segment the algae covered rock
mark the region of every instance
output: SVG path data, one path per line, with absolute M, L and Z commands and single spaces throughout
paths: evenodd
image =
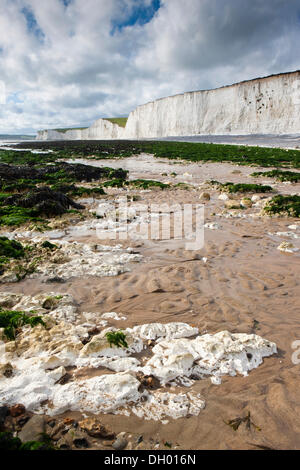
M 228 209 L 240 209 L 241 207 L 239 202 L 235 200 L 231 199 L 230 199 L 226 201 L 225 202 L 225 207 Z

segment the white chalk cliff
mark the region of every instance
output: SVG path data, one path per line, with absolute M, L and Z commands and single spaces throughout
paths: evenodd
M 45 130 L 38 133 L 37 140 L 63 140 L 128 139 L 156 138 L 171 136 L 212 135 L 279 134 L 300 134 L 300 70 L 247 81 L 213 90 L 189 92 L 161 99 L 139 106 L 130 113 L 125 129 L 104 119 L 99 119 L 90 128 L 65 131 Z

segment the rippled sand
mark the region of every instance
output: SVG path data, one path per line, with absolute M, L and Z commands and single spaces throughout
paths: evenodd
M 191 388 L 180 390 L 200 393 L 206 402 L 206 407 L 199 415 L 175 420 L 170 419 L 168 424 L 144 420 L 135 416 L 101 415 L 101 420 L 116 432 L 127 431 L 142 435 L 145 441 L 150 439 L 165 440 L 183 449 L 250 449 L 260 446 L 294 449 L 300 449 L 300 428 L 299 365 L 292 363 L 293 341 L 300 340 L 299 301 L 299 281 L 300 253 L 288 254 L 276 250 L 279 244 L 287 239 L 300 247 L 300 240 L 275 234 L 290 231 L 287 226 L 300 223 L 296 219 L 256 217 L 261 208 L 255 207 L 242 211 L 242 217 L 227 218 L 212 214 L 220 214 L 224 208 L 224 202 L 218 199 L 220 193 L 213 189 L 204 189 L 211 194 L 211 200 L 205 204 L 205 223 L 215 222 L 220 227 L 215 230 L 205 229 L 205 247 L 196 251 L 185 251 L 185 240 L 156 241 L 152 240 L 119 242 L 125 247 L 131 246 L 143 256 L 143 262 L 129 266 L 131 271 L 114 277 L 96 278 L 74 278 L 61 285 L 43 283 L 40 279 L 28 279 L 16 284 L 1 285 L 1 292 L 15 292 L 34 295 L 44 292 L 62 291 L 73 295 L 82 312 L 115 312 L 125 315 L 128 319 L 115 323 L 116 327 L 130 327 L 152 322 L 185 322 L 199 328 L 200 333 L 215 333 L 225 330 L 235 333 L 255 333 L 277 344 L 279 353 L 267 359 L 247 377 L 224 377 L 221 386 L 213 385 L 209 379 L 197 381 Z M 130 170 L 130 178 L 142 177 L 174 182 L 186 182 L 195 186 L 192 190 L 153 191 L 140 193 L 143 203 L 199 203 L 199 194 L 205 187 L 200 185 L 210 178 L 222 181 L 265 183 L 262 179 L 255 179 L 248 176 L 256 169 L 225 164 L 173 164 L 169 161 L 155 160 L 150 156 L 143 155 L 136 158 L 115 161 L 107 160 L 102 165 L 120 167 Z M 247 430 L 244 423 L 236 432 L 223 422 L 246 414 L 248 410 L 261 431 Z M 285 194 L 300 192 L 300 185 L 276 183 L 273 187 Z M 87 235 L 79 237 L 72 232 L 66 235 L 65 239 L 89 242 L 97 241 L 96 233 L 92 231 Z M 108 199 L 124 194 L 122 190 L 114 189 Z M 103 163 L 89 160 L 89 164 L 101 165 Z M 171 178 L 170 172 L 176 172 L 178 176 Z

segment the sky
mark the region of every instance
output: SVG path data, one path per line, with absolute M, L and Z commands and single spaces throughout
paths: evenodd
M 162 97 L 193 90 L 209 89 L 267 75 L 300 69 L 300 0 L 42 0 L 0 0 L 0 133 L 34 133 L 39 129 L 89 126 L 92 122 L 101 117 L 126 116 L 137 106 Z

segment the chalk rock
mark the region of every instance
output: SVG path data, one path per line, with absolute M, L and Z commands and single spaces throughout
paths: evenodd
M 220 227 L 218 223 L 208 223 L 204 225 L 204 228 L 212 230 L 216 230 L 220 229 Z
M 142 418 L 162 421 L 166 417 L 170 417 L 174 419 L 178 419 L 189 415 L 198 416 L 201 411 L 205 408 L 205 402 L 200 395 L 190 392 L 177 394 L 173 393 L 157 391 L 147 395 L 147 401 L 135 404 L 132 408 L 133 413 Z
M 22 298 L 23 297 L 22 294 L 8 293 L 0 293 L 0 307 L 2 307 L 4 309 L 12 309 Z
M 140 352 L 143 347 L 142 341 L 134 337 L 126 329 L 126 341 L 128 345 L 128 348 L 122 347 L 118 347 L 113 344 L 110 345 L 105 335 L 109 331 L 114 331 L 112 330 L 108 329 L 103 331 L 98 335 L 94 335 L 91 341 L 84 346 L 80 354 L 80 357 L 84 357 L 88 356 L 93 357 L 98 357 L 102 356 L 108 357 L 112 357 L 116 356 L 125 357 L 129 355 L 133 352 Z
M 120 315 L 117 313 L 113 312 L 109 312 L 101 315 L 102 318 L 106 320 L 108 319 L 112 319 L 118 321 L 123 321 L 127 319 L 127 317 Z
M 167 324 L 155 323 L 136 326 L 134 328 L 125 330 L 131 332 L 135 335 L 145 340 L 155 340 L 159 338 L 173 339 L 193 336 L 198 334 L 199 330 L 185 323 L 174 322 Z
M 1 364 L 0 362 L 0 378 L 8 378 L 12 377 L 13 373 L 13 367 L 11 363 L 7 363 Z
M 71 382 L 54 390 L 52 401 L 53 402 L 54 410 L 49 409 L 49 413 L 60 414 L 67 410 L 80 410 L 93 413 L 103 412 L 107 413 L 112 412 L 120 407 L 132 402 L 134 403 L 140 399 L 140 393 L 138 390 L 140 386 L 140 382 L 132 375 L 128 373 L 119 373 L 94 377 L 81 383 Z
M 282 242 L 278 247 L 277 249 L 283 252 L 292 253 L 298 252 L 300 250 L 291 243 L 287 242 Z
M 249 371 L 261 364 L 263 358 L 271 355 L 277 352 L 276 345 L 256 335 L 238 334 L 230 334 L 227 330 L 213 335 L 208 334 L 196 337 L 194 340 L 183 338 L 171 341 L 162 341 L 153 348 L 154 355 L 148 361 L 143 369 L 143 373 L 157 377 L 163 383 L 167 383 L 179 376 L 184 376 L 188 377 L 195 374 L 212 375 L 220 376 L 225 374 L 234 375 L 238 374 L 247 375 Z
M 225 202 L 225 207 L 228 209 L 240 209 L 240 204 L 239 202 L 235 200 L 230 199 L 226 201 Z
M 227 194 L 223 193 L 222 194 L 218 196 L 219 201 L 220 200 L 227 201 L 229 198 Z
M 248 198 L 244 198 L 240 201 L 242 202 L 240 203 L 242 207 L 249 208 L 253 207 L 252 206 L 252 201 Z
M 98 438 L 112 439 L 116 436 L 115 435 L 112 431 L 108 430 L 105 426 L 102 425 L 100 421 L 96 418 L 89 417 L 79 422 L 79 424 L 80 428 L 87 432 L 90 436 Z
M 103 357 L 83 357 L 83 355 L 74 362 L 77 367 L 91 367 L 95 368 L 104 367 L 107 369 L 112 370 L 116 372 L 137 371 L 139 370 L 140 362 L 138 359 L 130 357 L 122 357 L 118 356 L 108 357 L 107 356 Z
M 62 378 L 66 373 L 66 369 L 62 366 L 48 372 L 48 375 L 56 382 Z

